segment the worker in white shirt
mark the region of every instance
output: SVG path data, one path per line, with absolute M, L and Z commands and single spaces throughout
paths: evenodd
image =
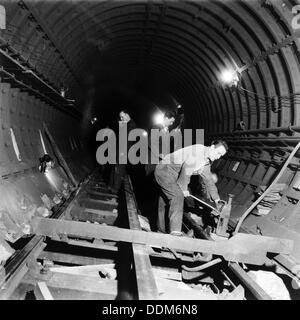
M 192 174 L 200 174 L 212 199 L 216 202 L 217 209 L 220 205 L 220 198 L 210 170 L 211 163 L 226 154 L 228 147 L 225 141 L 219 140 L 214 142 L 211 146 L 207 147 L 201 144 L 192 145 L 178 150 L 164 157 L 157 166 L 154 173 L 156 181 L 160 188 L 161 193 L 158 216 L 157 226 L 158 232 L 170 233 L 174 235 L 181 235 L 183 211 L 184 197 L 189 196 L 188 185 Z M 162 200 L 168 206 L 168 213 L 161 209 L 164 207 L 161 204 Z

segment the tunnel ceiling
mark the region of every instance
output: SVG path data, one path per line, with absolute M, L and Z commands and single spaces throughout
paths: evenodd
M 299 125 L 300 118 L 298 113 L 300 86 L 299 61 L 299 32 L 296 16 L 297 10 L 292 12 L 297 2 L 276 0 L 243 1 L 31 1 L 4 1 L 7 13 L 7 28 L 1 31 L 1 49 L 11 54 L 22 64 L 26 64 L 57 89 L 62 83 L 70 89 L 69 95 L 75 98 L 79 97 L 78 93 L 88 87 L 96 76 L 100 85 L 118 85 L 114 82 L 130 83 L 134 78 L 136 83 L 145 81 L 149 76 L 173 96 L 175 100 L 184 106 L 186 119 L 190 126 L 205 128 L 210 134 L 232 132 L 242 120 L 247 130 L 294 126 Z M 223 87 L 219 80 L 222 70 L 232 68 L 238 71 L 240 81 L 238 88 Z

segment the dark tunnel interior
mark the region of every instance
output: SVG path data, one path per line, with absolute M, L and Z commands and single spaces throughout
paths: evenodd
M 225 156 L 213 164 L 218 177 L 217 185 L 221 198 L 227 201 L 229 193 L 234 195 L 231 216 L 232 225 L 236 225 L 243 214 L 277 176 L 287 159 L 288 164 L 273 190 L 279 198 L 265 209 L 254 208 L 243 223 L 243 231 L 253 234 L 285 238 L 295 241 L 292 253 L 286 260 L 285 265 L 300 265 L 300 156 L 298 149 L 300 140 L 300 27 L 300 4 L 298 0 L 209 0 L 186 1 L 142 0 L 138 1 L 66 0 L 0 0 L 0 206 L 0 245 L 7 249 L 7 240 L 11 246 L 24 235 L 36 209 L 42 214 L 50 209 L 58 190 L 68 192 L 68 186 L 83 181 L 98 164 L 96 160 L 96 151 L 99 145 L 96 136 L 99 130 L 107 127 L 117 130 L 120 109 L 127 109 L 138 127 L 148 131 L 153 126 L 153 115 L 158 111 L 173 111 L 178 115 L 184 116 L 181 129 L 204 129 L 204 144 L 209 145 L 213 140 L 224 139 L 230 148 Z M 149 193 L 154 192 L 143 177 L 143 168 L 139 165 L 136 182 L 134 186 L 142 213 L 152 211 L 147 201 Z M 48 176 L 40 174 L 38 164 L 43 154 L 51 154 L 56 163 Z M 294 152 L 292 159 L 287 158 Z

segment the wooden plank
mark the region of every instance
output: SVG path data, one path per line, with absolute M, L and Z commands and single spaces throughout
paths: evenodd
M 110 199 L 112 200 L 107 200 L 97 199 L 90 196 L 83 196 L 85 197 L 81 197 L 83 198 L 78 200 L 81 200 L 91 202 L 92 202 L 100 204 L 104 204 L 111 205 L 116 207 L 118 206 L 118 202 L 114 199 L 116 198 Z
M 92 181 L 91 179 L 88 185 L 90 186 L 101 187 L 107 187 L 107 184 L 104 182 L 99 180 L 99 178 L 95 177 Z
M 88 265 L 104 263 L 110 263 L 114 261 L 113 259 L 105 259 L 90 257 L 75 255 L 63 253 L 53 252 L 44 251 L 39 255 L 38 259 L 47 259 L 51 261 L 61 263 L 65 263 L 77 265 Z
M 99 293 L 83 291 L 59 288 L 49 287 L 54 298 L 54 300 L 95 300 L 99 301 L 108 300 L 114 300 L 117 296 L 105 293 Z
M 95 209 L 107 211 L 112 211 L 118 207 L 118 204 L 114 204 L 98 200 L 86 199 L 80 199 L 78 201 L 82 207 L 84 207 L 88 209 Z
M 68 240 L 68 244 L 78 246 L 90 248 L 113 251 L 117 252 L 118 250 L 118 249 L 115 245 L 115 241 L 112 245 L 112 242 L 103 242 L 99 243 L 100 241 L 97 242 L 98 239 L 94 239 L 93 243 L 82 240 Z
M 113 211 L 102 210 L 89 208 L 84 208 L 84 210 L 82 211 L 87 212 L 94 213 L 100 215 L 111 216 L 116 218 L 117 216 L 118 218 L 118 213 Z
M 88 264 L 93 264 L 93 263 L 97 264 L 97 258 L 74 255 L 70 254 L 71 255 L 61 253 L 44 251 L 39 256 L 40 259 L 45 258 L 49 258 L 49 260 L 53 261 L 71 263 L 83 265 Z M 75 240 L 69 240 L 67 243 L 70 245 L 79 246 L 96 249 L 97 250 L 102 250 L 114 252 L 118 252 L 118 248 L 115 246 L 105 244 L 96 244 L 85 241 Z M 163 259 L 172 261 L 176 259 L 172 253 L 163 251 L 160 253 L 153 251 L 152 247 L 147 247 L 147 251 L 150 256 L 157 260 Z M 192 257 L 178 253 L 182 262 L 192 262 L 194 261 Z M 99 259 L 99 261 L 103 261 L 106 259 Z M 96 262 L 90 262 L 94 260 Z
M 112 196 L 107 196 L 96 194 L 92 192 L 88 192 L 86 195 L 86 197 L 92 199 L 102 201 L 113 203 L 117 203 L 117 198 Z
M 116 270 L 116 266 L 115 263 L 98 263 L 98 264 L 79 266 L 67 266 L 69 267 L 63 266 L 59 266 L 51 267 L 50 270 L 52 272 L 57 272 L 78 275 L 84 275 L 99 278 L 99 271 L 106 270 Z M 154 268 L 152 269 L 155 277 L 159 278 L 172 279 L 170 280 L 182 281 L 182 277 L 180 272 L 171 270 L 167 270 L 159 268 Z
M 34 284 L 38 281 L 45 281 L 49 288 L 59 288 L 66 289 L 83 291 L 101 293 L 112 295 L 115 297 L 117 297 L 118 285 L 116 280 L 105 279 L 101 279 L 99 275 L 99 281 L 92 277 L 80 275 L 76 275 L 61 273 L 49 273 L 46 279 L 38 276 L 33 278 L 27 275 L 23 278 L 22 283 L 27 284 Z
M 182 276 L 180 272 L 155 268 L 153 268 L 153 272 L 155 277 L 158 278 L 170 279 L 171 280 L 182 281 Z
M 117 213 L 109 212 L 111 211 L 98 210 L 86 208 L 82 208 L 78 207 L 71 211 L 71 217 L 75 220 L 85 221 L 96 222 L 102 224 L 104 223 L 109 225 L 113 225 L 118 217 Z
M 104 274 L 109 273 L 109 271 L 113 272 L 113 277 L 108 277 L 111 279 L 116 279 L 117 275 L 116 276 L 115 264 L 99 264 L 97 265 L 73 266 L 69 267 L 62 266 L 56 267 L 52 267 L 51 266 L 50 271 L 54 273 L 60 273 L 76 275 L 94 277 L 96 280 L 100 278 L 99 272 L 101 272 Z
M 68 175 L 72 181 L 72 183 L 76 186 L 78 185 L 78 181 L 77 180 L 74 176 L 68 164 L 65 160 L 57 145 L 48 128 L 46 124 L 44 122 L 44 129 L 48 137 L 55 152 L 61 164 L 66 171 Z
M 40 235 L 46 235 L 53 238 L 57 234 L 67 234 L 75 236 L 88 237 L 99 239 L 106 239 L 116 241 L 120 241 L 148 245 L 155 247 L 164 247 L 191 252 L 198 252 L 209 253 L 223 256 L 228 261 L 238 262 L 261 265 L 265 262 L 267 252 L 290 254 L 293 248 L 293 241 L 289 240 L 269 237 L 246 234 L 237 234 L 228 240 L 218 241 L 213 241 L 174 236 L 167 234 L 163 234 L 151 232 L 146 232 L 138 230 L 131 230 L 109 226 L 105 226 L 65 220 L 61 221 L 47 218 L 43 218 L 36 217 L 32 221 L 33 232 Z
M 40 281 L 42 282 L 38 282 L 34 290 L 35 298 L 36 296 L 37 300 L 54 300 L 52 295 L 49 290 L 46 284 L 47 283 Z
M 95 187 L 89 187 L 85 190 L 88 192 L 99 192 L 105 194 L 109 194 L 116 195 L 116 194 L 109 192 L 111 191 L 107 188 L 99 187 L 93 186 Z
M 116 199 L 119 197 L 115 194 L 105 193 L 94 191 L 87 190 L 87 193 L 90 195 L 97 197 L 99 197 L 99 199 L 110 199 L 114 198 Z

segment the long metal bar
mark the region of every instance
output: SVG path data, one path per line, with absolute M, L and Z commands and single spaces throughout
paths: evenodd
M 212 210 L 211 213 L 217 216 L 221 214 L 219 210 L 211 205 L 200 199 L 191 194 L 188 196 L 196 200 L 205 206 L 211 209 Z
M 44 236 L 35 236 L 23 249 L 18 252 L 8 261 L 4 267 L 5 273 L 0 281 L 0 300 L 4 300 L 8 299 L 18 285 L 22 278 L 28 270 L 27 264 L 34 256 L 39 254 L 43 250 L 44 246 Z
M 217 258 L 215 259 L 210 261 L 199 266 L 195 267 L 188 267 L 184 265 L 182 265 L 182 269 L 186 270 L 187 271 L 198 272 L 204 270 L 221 262 L 222 262 L 222 260 L 221 258 Z
M 257 299 L 262 300 L 272 300 L 272 298 L 255 282 L 240 266 L 236 263 L 229 263 L 229 267 L 232 272 L 236 275 L 243 284 L 247 286 L 247 287 L 253 294 Z

